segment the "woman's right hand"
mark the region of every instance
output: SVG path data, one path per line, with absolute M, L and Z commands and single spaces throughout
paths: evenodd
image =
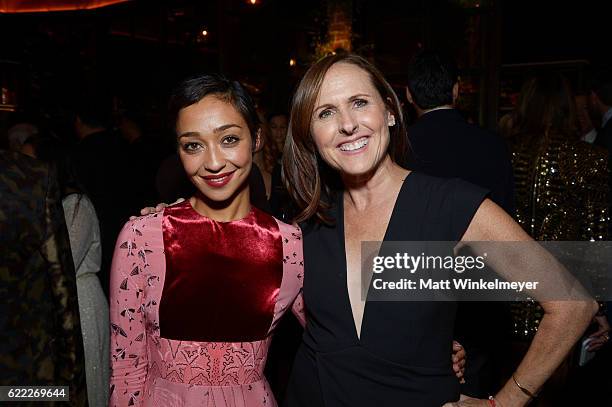
M 160 203 L 158 204 L 154 207 L 146 207 L 141 209 L 140 211 L 140 215 L 143 216 L 155 213 L 161 212 L 165 207 L 179 203 L 180 203 L 186 200 L 183 198 L 179 198 L 173 203 L 169 205 L 165 203 Z M 137 218 L 137 216 L 132 216 L 131 215 L 130 220 Z

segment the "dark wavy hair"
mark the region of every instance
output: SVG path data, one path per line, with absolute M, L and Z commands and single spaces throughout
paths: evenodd
M 252 98 L 239 82 L 230 80 L 219 74 L 205 74 L 188 78 L 180 83 L 174 90 L 171 95 L 168 107 L 171 123 L 175 126 L 180 110 L 197 103 L 209 95 L 213 95 L 224 101 L 229 103 L 236 108 L 246 122 L 254 142 L 257 132 L 260 127 L 260 122 Z
M 326 74 L 333 65 L 339 63 L 351 64 L 365 71 L 385 103 L 387 108 L 396 118 L 396 125 L 390 128 L 390 141 L 388 153 L 393 161 L 399 165 L 406 166 L 408 150 L 408 142 L 402 108 L 395 92 L 379 70 L 364 58 L 354 54 L 345 53 L 326 56 L 310 67 L 300 82 L 292 101 L 289 126 L 283 157 L 283 179 L 289 194 L 297 206 L 298 213 L 294 221 L 299 222 L 313 218 L 318 221 L 329 224 L 332 220 L 326 215 L 334 190 L 340 185 L 337 173 L 324 163 L 317 151 L 311 132 L 311 123 L 316 101 Z

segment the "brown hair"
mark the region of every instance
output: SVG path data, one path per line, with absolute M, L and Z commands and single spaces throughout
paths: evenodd
M 390 130 L 389 155 L 395 163 L 406 166 L 408 144 L 404 119 L 400 103 L 394 91 L 378 69 L 365 59 L 357 55 L 345 53 L 326 56 L 311 66 L 303 77 L 298 86 L 292 101 L 289 125 L 283 158 L 283 179 L 286 187 L 298 210 L 295 221 L 299 222 L 313 218 L 320 222 L 331 223 L 331 219 L 325 213 L 330 207 L 330 201 L 334 189 L 334 182 L 338 181 L 338 175 L 323 162 L 318 153 L 311 134 L 312 115 L 325 75 L 334 64 L 341 63 L 352 64 L 367 72 L 373 84 L 386 104 L 388 110 L 396 117 L 396 123 Z
M 553 73 L 534 77 L 526 81 L 522 87 L 516 108 L 512 118 L 512 125 L 510 131 L 511 136 L 518 134 L 542 134 L 555 133 L 577 138 L 577 132 L 578 126 L 575 99 L 568 82 L 561 74 Z

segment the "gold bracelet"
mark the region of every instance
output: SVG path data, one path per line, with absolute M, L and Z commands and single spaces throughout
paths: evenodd
M 527 389 L 519 384 L 514 375 L 513 373 L 512 378 L 514 382 L 521 391 L 530 398 L 533 399 L 537 397 L 538 393 L 537 391 L 535 394 L 531 392 Z

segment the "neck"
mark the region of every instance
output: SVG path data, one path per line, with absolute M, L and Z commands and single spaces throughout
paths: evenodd
M 245 218 L 249 213 L 251 209 L 249 188 L 247 182 L 245 185 L 236 192 L 232 197 L 225 201 L 214 201 L 199 193 L 190 198 L 190 202 L 195 211 L 200 214 L 216 221 L 225 222 L 239 220 Z
M 401 167 L 392 161 L 388 154 L 374 171 L 368 174 L 357 177 L 343 177 L 343 181 L 345 188 L 345 196 L 348 200 L 356 209 L 361 210 L 367 209 L 369 206 L 377 204 L 388 199 L 409 173 L 409 171 Z
M 440 110 L 452 109 L 455 107 L 452 105 L 441 105 L 443 106 L 438 106 L 430 109 L 420 110 L 422 109 L 417 109 L 417 114 L 420 118 L 423 115 L 433 111 Z

